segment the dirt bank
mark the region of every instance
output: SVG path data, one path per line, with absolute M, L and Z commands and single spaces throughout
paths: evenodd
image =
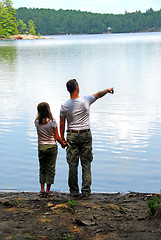
M 124 195 L 120 194 L 93 194 L 87 198 L 72 198 L 68 193 L 53 192 L 51 196 L 47 198 L 41 198 L 38 193 L 26 193 L 28 192 L 17 193 L 11 192 L 13 193 L 0 193 L 0 239 L 14 239 L 18 240 L 29 239 L 37 240 L 50 239 L 56 240 L 60 239 L 75 240 L 120 240 L 124 239 L 129 240 L 157 240 L 161 239 L 161 219 L 148 219 L 147 216 L 148 207 L 146 201 L 148 194 L 134 193 L 129 193 Z

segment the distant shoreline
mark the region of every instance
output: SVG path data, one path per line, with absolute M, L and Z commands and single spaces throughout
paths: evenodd
M 75 34 L 60 34 L 50 35 L 52 36 L 51 38 L 49 34 L 49 36 L 40 36 L 40 37 L 36 35 L 36 36 L 28 34 L 24 34 L 12 35 L 7 39 L 8 38 L 0 38 L 0 40 L 32 40 L 47 39 L 54 39 L 53 35 L 54 36 L 58 36 L 69 35 L 96 35 L 98 34 L 92 34 L 82 33 L 79 33 Z M 99 35 L 105 34 L 109 35 L 110 34 L 128 34 L 143 33 L 153 33 L 155 32 L 146 31 L 144 32 L 135 32 L 125 33 L 127 32 L 123 33 L 99 33 L 98 35 L 101 34 Z M 157 30 L 155 33 L 159 33 Z
M 15 40 L 31 40 L 46 39 L 53 39 L 53 37 L 46 37 L 42 36 L 44 37 L 40 36 L 41 37 L 37 36 L 36 36 L 28 34 L 17 34 L 19 35 L 14 35 L 10 36 L 10 38 L 8 39 Z

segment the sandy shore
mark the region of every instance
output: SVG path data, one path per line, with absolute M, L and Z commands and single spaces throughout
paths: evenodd
M 12 192 L 10 193 L 0 193 L 0 239 L 17 239 L 15 240 L 31 239 L 35 240 L 40 239 L 47 239 L 56 240 L 60 239 L 75 240 L 100 240 L 104 239 L 111 240 L 157 240 L 161 239 L 161 219 L 147 218 L 148 205 L 146 201 L 150 194 L 135 193 L 121 194 L 93 194 L 87 198 L 72 198 L 68 193 L 53 192 L 50 197 L 44 198 L 40 197 L 38 193 L 21 192 L 17 193 Z
M 44 37 L 40 36 L 40 37 L 28 34 L 29 35 L 24 34 L 20 34 L 18 35 L 14 35 L 10 37 L 10 39 L 17 40 L 29 40 L 44 39 L 52 39 L 52 37 Z

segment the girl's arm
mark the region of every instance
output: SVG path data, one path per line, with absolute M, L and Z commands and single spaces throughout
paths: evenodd
M 61 144 L 62 148 L 65 148 L 66 147 L 66 143 L 63 142 L 59 135 L 57 127 L 55 128 L 54 129 L 55 137 L 56 141 L 57 141 Z

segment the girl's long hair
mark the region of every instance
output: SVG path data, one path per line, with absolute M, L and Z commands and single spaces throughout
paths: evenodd
M 49 104 L 46 102 L 42 102 L 38 104 L 37 109 L 38 114 L 36 120 L 40 121 L 39 122 L 39 124 L 43 125 L 48 123 L 48 119 L 53 120 L 54 120 L 54 119 L 51 112 Z

